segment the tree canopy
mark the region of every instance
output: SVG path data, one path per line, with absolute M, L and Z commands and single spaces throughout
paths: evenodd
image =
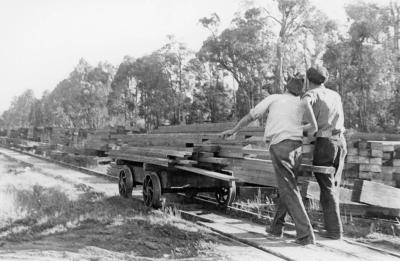
M 198 50 L 190 50 L 185 43 L 177 41 L 173 35 L 167 36 L 165 43 L 151 53 L 140 57 L 125 56 L 118 67 L 102 61 L 96 67 L 81 59 L 66 79 L 62 79 L 53 90 L 45 92 L 41 98 L 36 98 L 32 90 L 28 90 L 14 99 L 9 108 L 2 115 L 0 122 L 4 128 L 13 128 L 35 126 L 59 126 L 71 128 L 100 128 L 109 125 L 137 126 L 148 130 L 165 124 L 188 124 L 196 122 L 216 122 L 236 120 L 243 116 L 260 101 L 270 94 L 283 92 L 287 76 L 299 72 L 304 73 L 307 68 L 321 62 L 328 70 L 330 75 L 327 87 L 337 90 L 342 97 L 344 105 L 346 127 L 366 131 L 377 131 L 400 132 L 400 53 L 399 49 L 400 29 L 400 6 L 394 1 L 385 5 L 359 1 L 349 2 L 345 8 L 348 23 L 346 28 L 342 28 L 320 11 L 308 0 L 266 0 L 267 7 L 245 2 L 245 8 L 236 14 L 227 28 L 221 28 L 219 15 L 215 13 L 205 17 L 199 17 L 199 23 L 209 34 Z

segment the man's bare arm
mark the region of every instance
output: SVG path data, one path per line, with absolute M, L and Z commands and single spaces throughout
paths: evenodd
M 302 100 L 302 105 L 304 106 L 305 112 L 305 117 L 308 123 L 309 124 L 303 125 L 303 130 L 308 131 L 306 132 L 311 133 L 313 134 L 318 131 L 318 127 L 316 119 L 311 105 L 311 101 L 309 97 L 304 97 Z
M 242 118 L 236 125 L 234 128 L 227 130 L 221 133 L 220 135 L 222 138 L 226 138 L 233 135 L 239 131 L 241 129 L 245 127 L 251 122 L 253 121 L 253 119 L 250 114 L 248 114 Z

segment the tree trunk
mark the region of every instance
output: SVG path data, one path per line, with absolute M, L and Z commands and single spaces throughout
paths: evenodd
M 277 48 L 277 64 L 275 70 L 275 85 L 274 92 L 277 93 L 282 93 L 283 89 L 283 83 L 282 79 L 283 69 L 283 60 L 282 47 L 282 43 L 281 38 L 278 39 Z

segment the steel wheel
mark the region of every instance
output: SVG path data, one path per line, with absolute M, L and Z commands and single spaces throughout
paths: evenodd
M 197 196 L 198 192 L 196 190 L 192 189 L 189 190 L 185 192 L 185 197 L 190 198 L 188 199 L 192 199 Z
M 145 177 L 143 184 L 143 196 L 144 204 L 149 207 L 158 208 L 162 207 L 161 200 L 161 186 L 159 178 L 157 174 L 155 173 L 151 173 Z
M 133 175 L 129 167 L 127 166 L 123 166 L 119 173 L 119 181 L 118 185 L 119 189 L 119 193 L 122 197 L 126 198 L 130 198 L 132 195 L 133 185 Z
M 236 187 L 235 182 L 232 182 L 232 184 L 230 187 L 224 186 L 220 187 L 215 193 L 215 196 L 217 201 L 220 206 L 225 207 L 229 206 L 234 200 L 236 196 Z

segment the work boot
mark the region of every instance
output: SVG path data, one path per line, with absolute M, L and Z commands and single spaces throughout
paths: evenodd
M 337 240 L 341 240 L 343 239 L 343 235 L 339 233 L 334 233 L 326 231 L 322 231 L 319 233 L 321 237 Z
M 274 228 L 271 227 L 269 230 L 267 227 L 266 232 L 269 234 L 276 237 L 283 237 L 283 227 L 277 228 L 276 227 Z
M 307 245 L 311 245 L 309 244 L 315 245 L 315 239 L 311 236 L 307 236 L 305 237 L 296 239 L 294 242 L 297 244 L 304 245 L 302 246 Z

